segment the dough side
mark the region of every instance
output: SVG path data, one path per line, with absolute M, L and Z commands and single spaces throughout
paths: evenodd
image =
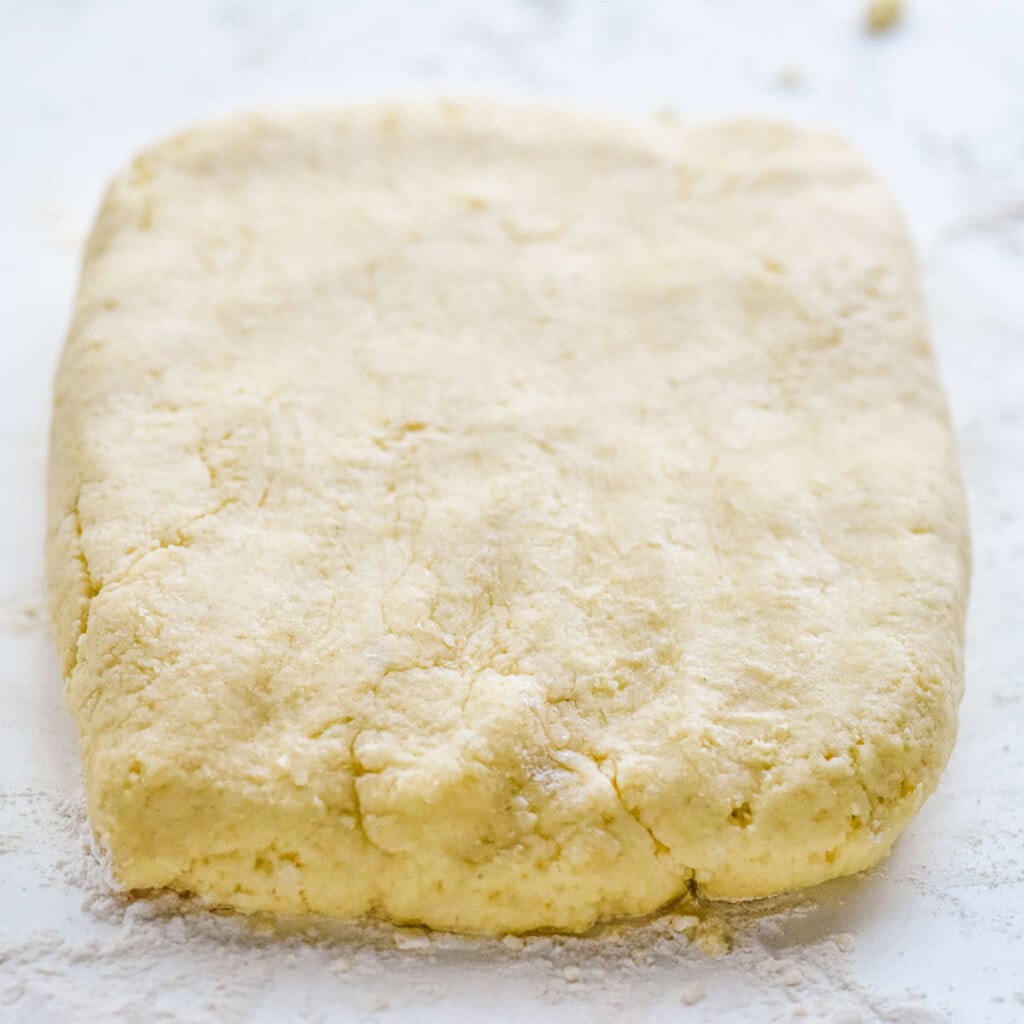
M 125 887 L 182 889 L 242 910 L 381 917 L 468 932 L 586 929 L 601 918 L 647 913 L 690 888 L 712 898 L 745 899 L 805 886 L 877 864 L 935 784 L 954 741 L 968 572 L 966 514 L 947 414 L 928 348 L 912 255 L 898 211 L 859 157 L 837 139 L 752 121 L 700 126 L 645 125 L 497 105 L 421 104 L 233 120 L 189 132 L 145 152 L 111 185 L 88 246 L 76 310 L 57 379 L 49 483 L 48 578 L 68 701 L 78 727 L 91 819 Z

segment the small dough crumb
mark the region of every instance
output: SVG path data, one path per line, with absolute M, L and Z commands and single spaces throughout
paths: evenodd
M 871 0 L 866 9 L 865 16 L 865 24 L 868 31 L 873 34 L 882 34 L 894 28 L 901 21 L 903 14 L 903 7 L 902 0 Z
M 733 936 L 727 925 L 723 922 L 715 920 L 702 921 L 695 933 L 695 940 L 699 948 L 708 956 L 715 957 L 725 955 L 731 951 L 733 943 Z
M 686 933 L 689 937 L 700 924 L 700 919 L 694 915 L 679 915 L 671 918 L 671 926 L 673 931 L 677 933 Z
M 693 1005 L 701 1001 L 706 995 L 706 990 L 704 985 L 700 980 L 695 980 L 684 986 L 680 995 L 681 1001 L 686 1005 Z
M 804 84 L 804 75 L 800 68 L 793 65 L 787 65 L 779 69 L 776 75 L 776 83 L 780 88 L 789 90 L 798 88 Z
M 430 948 L 431 944 L 431 940 L 427 934 L 421 931 L 414 931 L 402 931 L 396 932 L 393 939 L 395 948 L 402 951 L 421 950 Z

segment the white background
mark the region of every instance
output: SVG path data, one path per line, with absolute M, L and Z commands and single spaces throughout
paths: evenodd
M 914 1023 L 1024 1021 L 1024 757 L 1019 746 L 1024 709 L 1024 7 L 1018 0 L 917 0 L 898 29 L 877 38 L 863 32 L 863 7 L 855 0 L 603 0 L 446 0 L 367 3 L 219 2 L 134 3 L 0 0 L 0 708 L 0 1020 L 243 1021 L 334 1020 L 823 1020 Z M 669 107 L 685 118 L 760 113 L 836 129 L 861 145 L 906 208 L 925 275 L 936 353 L 956 421 L 972 509 L 975 569 L 968 635 L 968 679 L 959 744 L 938 790 L 881 870 L 757 910 L 724 914 L 737 949 L 715 959 L 649 925 L 623 937 L 530 943 L 520 952 L 495 943 L 444 942 L 402 951 L 386 929 L 347 930 L 314 941 L 254 933 L 244 922 L 187 916 L 184 924 L 99 896 L 80 837 L 76 752 L 42 609 L 44 482 L 51 377 L 68 319 L 82 240 L 106 179 L 140 147 L 199 118 L 253 107 L 323 104 L 421 93 L 521 97 L 642 114 Z

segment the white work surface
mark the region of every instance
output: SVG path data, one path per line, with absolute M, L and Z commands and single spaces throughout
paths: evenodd
M 1017 0 L 916 0 L 899 28 L 876 38 L 864 33 L 858 0 L 591 0 L 444 0 L 367 3 L 178 0 L 174 3 L 8 1 L 0 4 L 0 478 L 3 573 L 0 608 L 0 1020 L 29 1024 L 82 1021 L 657 1021 L 1024 1022 L 1024 756 L 1021 751 L 1024 680 L 1024 6 Z M 358 98 L 427 94 L 523 97 L 640 114 L 671 108 L 681 117 L 760 113 L 832 128 L 857 142 L 891 184 L 907 212 L 921 259 L 941 374 L 949 393 L 970 495 L 975 562 L 960 740 L 942 782 L 886 864 L 869 875 L 751 908 L 698 908 L 704 923 L 660 921 L 576 939 L 474 942 L 373 926 L 298 933 L 181 907 L 173 899 L 125 901 L 111 895 L 86 841 L 75 742 L 45 621 L 42 569 L 45 467 L 51 379 L 72 303 L 80 246 L 106 179 L 142 146 L 199 118 L 260 106 L 344 103 Z M 732 952 L 708 955 L 719 933 L 731 935 Z

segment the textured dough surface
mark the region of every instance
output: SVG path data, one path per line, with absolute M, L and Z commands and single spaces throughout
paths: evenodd
M 112 184 L 89 244 L 75 317 L 57 380 L 51 463 L 48 575 L 69 704 L 78 726 L 91 819 L 126 887 L 172 886 L 245 910 L 380 916 L 464 931 L 586 928 L 599 918 L 648 912 L 689 888 L 711 897 L 750 898 L 814 883 L 877 863 L 935 784 L 955 738 L 968 562 L 964 505 L 947 414 L 929 353 L 911 253 L 898 212 L 857 155 L 832 138 L 754 122 L 692 127 L 636 124 L 501 106 L 436 104 L 235 120 L 188 133 L 149 150 Z

